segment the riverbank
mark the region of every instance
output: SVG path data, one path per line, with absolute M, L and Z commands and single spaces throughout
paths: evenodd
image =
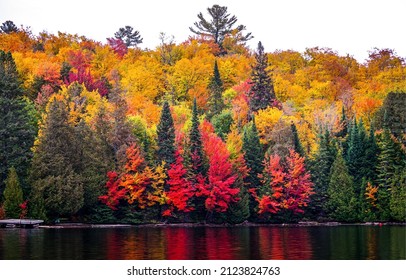
M 281 224 L 276 224 L 254 223 L 246 222 L 239 224 L 219 224 L 197 223 L 166 223 L 144 224 L 98 224 L 76 223 L 64 223 L 53 225 L 41 225 L 37 228 L 50 228 L 54 229 L 75 228 L 132 228 L 130 227 L 139 228 L 176 227 L 190 227 L 188 228 L 195 227 L 320 227 L 349 226 L 391 226 L 395 225 L 406 226 L 406 223 L 395 223 L 391 222 L 383 223 L 377 222 L 355 223 L 326 222 L 322 223 L 318 222 L 303 222 L 288 224 L 287 223 Z

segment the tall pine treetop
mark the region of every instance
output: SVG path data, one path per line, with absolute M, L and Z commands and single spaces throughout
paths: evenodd
M 10 52 L 5 52 L 0 49 L 0 97 L 9 98 L 11 99 L 19 97 L 23 95 L 22 84 L 18 74 L 15 62 Z
M 268 65 L 268 59 L 263 46 L 261 42 L 259 42 L 255 56 L 256 62 L 252 69 L 251 77 L 252 83 L 251 81 L 252 86 L 249 93 L 250 101 L 250 110 L 253 112 L 272 106 L 276 104 L 276 99 L 274 89 L 273 82 L 269 73 L 267 69 Z
M 209 118 L 213 117 L 213 116 L 221 113 L 225 106 L 224 103 L 222 96 L 223 88 L 223 84 L 218 67 L 217 60 L 215 60 L 213 72 L 213 75 L 208 86 L 209 94 L 209 101 L 208 99 L 209 109 L 208 116 Z
M 203 172 L 202 159 L 203 161 L 202 143 L 201 136 L 199 128 L 198 111 L 197 109 L 196 98 L 194 98 L 192 112 L 192 126 L 190 132 L 189 139 L 190 137 L 190 157 L 192 165 L 192 172 L 196 175 Z

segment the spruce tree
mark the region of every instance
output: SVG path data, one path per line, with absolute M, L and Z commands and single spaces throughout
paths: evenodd
M 300 139 L 298 135 L 297 129 L 295 124 L 292 121 L 291 125 L 291 129 L 293 136 L 294 149 L 301 157 L 305 157 L 306 155 L 306 154 L 301 143 Z
M 376 141 L 375 134 L 375 130 L 373 124 L 371 124 L 369 133 L 369 137 L 367 139 L 365 149 L 365 156 L 364 165 L 362 166 L 361 173 L 366 178 L 374 183 L 376 180 L 376 174 L 377 158 L 379 150 Z
M 401 222 L 406 222 L 406 170 L 404 169 L 398 171 L 392 181 L 391 190 L 390 203 L 391 217 L 395 220 Z
M 221 113 L 221 112 L 225 107 L 224 102 L 222 96 L 223 88 L 223 84 L 218 67 L 217 60 L 215 60 L 213 72 L 213 74 L 210 81 L 208 87 L 209 95 L 208 106 L 209 104 L 208 118 L 212 118 L 212 117 Z
M 260 143 L 259 137 L 255 122 L 255 118 L 253 118 L 252 122 L 248 124 L 244 127 L 243 136 L 243 144 L 242 149 L 244 153 L 244 157 L 246 164 L 249 169 L 248 175 L 245 179 L 245 183 L 248 189 L 254 188 L 255 190 L 261 186 L 261 181 L 258 176 L 263 170 L 263 165 L 264 155 L 262 147 Z M 257 204 L 254 198 L 250 195 L 250 201 L 249 205 L 252 220 L 257 216 L 256 206 Z
M 311 165 L 312 180 L 314 184 L 314 190 L 315 194 L 312 196 L 311 201 L 309 205 L 309 211 L 315 216 L 319 218 L 325 218 L 325 206 L 327 199 L 327 191 L 330 180 L 331 170 L 332 165 L 335 159 L 337 151 L 335 146 L 331 138 L 329 130 L 326 130 L 319 135 L 319 148 L 317 153 Z
M 164 102 L 159 123 L 157 127 L 157 132 L 158 140 L 157 138 L 158 149 L 157 153 L 158 165 L 164 160 L 166 169 L 168 170 L 170 166 L 175 160 L 175 132 L 173 120 L 168 102 Z
M 250 101 L 249 100 L 250 108 L 251 112 L 255 112 L 261 109 L 264 109 L 275 104 L 276 100 L 274 89 L 273 82 L 269 73 L 267 69 L 268 65 L 268 59 L 261 42 L 259 42 L 257 50 L 255 54 L 256 64 L 252 68 L 251 78 L 252 82 L 251 81 L 252 86 L 249 93 Z
M 31 148 L 33 144 L 36 133 L 36 119 L 34 110 L 29 101 L 23 98 L 22 82 L 19 78 L 15 63 L 10 52 L 6 53 L 0 50 L 0 163 L 0 196 L 4 188 L 4 181 L 7 177 L 8 169 L 14 166 L 20 179 L 24 191 L 28 194 L 29 191 L 27 182 L 27 172 L 32 156 Z
M 23 194 L 16 170 L 13 166 L 9 170 L 7 178 L 5 182 L 6 186 L 4 192 L 4 205 L 6 216 L 9 218 L 19 218 L 21 211 L 20 204 L 23 203 Z
M 327 191 L 328 195 L 327 208 L 329 212 L 329 216 L 334 220 L 342 222 L 351 222 L 356 221 L 357 217 L 357 198 L 355 193 L 354 186 L 352 178 L 349 174 L 348 169 L 346 165 L 343 157 L 341 151 L 339 151 L 333 164 L 331 168 L 331 176 Z
M 191 170 L 194 175 L 200 174 L 204 174 L 203 157 L 203 152 L 201 136 L 199 128 L 198 111 L 197 109 L 196 98 L 194 98 L 192 112 L 192 124 L 189 136 L 189 143 L 190 153 L 189 157 L 191 162 Z

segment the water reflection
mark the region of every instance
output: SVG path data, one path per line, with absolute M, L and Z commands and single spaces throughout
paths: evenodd
M 264 226 L 262 227 L 199 227 L 195 228 L 179 227 L 158 227 L 87 229 L 0 229 L 0 259 L 150 259 L 154 260 L 167 259 L 171 260 L 208 259 L 220 260 L 225 259 L 287 259 L 291 260 L 312 259 L 406 259 L 406 226 L 386 226 L 382 227 L 364 226 L 316 227 L 290 227 Z

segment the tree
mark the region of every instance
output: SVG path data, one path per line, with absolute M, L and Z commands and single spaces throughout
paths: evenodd
M 221 113 L 225 106 L 224 103 L 222 96 L 223 88 L 223 83 L 221 79 L 220 74 L 218 67 L 217 60 L 215 60 L 213 72 L 213 74 L 209 83 L 208 88 L 209 94 L 208 107 L 209 105 L 208 117 L 210 118 Z
M 31 169 L 31 179 L 33 183 L 33 195 L 38 196 L 43 198 L 48 217 L 55 218 L 62 216 L 69 216 L 75 214 L 81 209 L 84 204 L 84 192 L 83 181 L 80 174 L 81 163 L 80 142 L 83 139 L 78 139 L 73 126 L 69 125 L 69 115 L 67 106 L 64 102 L 53 99 L 49 105 L 46 117 L 36 146 Z
M 176 161 L 172 163 L 170 168 L 168 171 L 168 179 L 167 183 L 169 186 L 169 191 L 166 192 L 167 201 L 169 208 L 162 214 L 165 216 L 171 216 L 175 214 L 175 212 L 187 213 L 195 209 L 191 204 L 191 199 L 194 195 L 195 191 L 191 183 L 187 180 L 186 176 L 187 172 L 183 164 L 183 159 L 181 155 L 177 151 L 176 156 Z
M 158 140 L 157 138 L 158 149 L 157 154 L 158 162 L 164 161 L 166 169 L 168 169 L 175 159 L 175 132 L 173 120 L 168 102 L 165 102 L 163 106 L 159 123 L 157 127 L 157 132 Z
M 312 180 L 314 184 L 314 193 L 309 207 L 313 215 L 317 217 L 325 217 L 325 209 L 328 197 L 327 193 L 330 180 L 331 176 L 331 168 L 336 157 L 337 151 L 330 136 L 330 132 L 326 129 L 324 132 L 320 133 L 319 138 L 319 148 L 312 163 L 311 171 L 312 175 Z
M 121 182 L 119 178 L 117 173 L 113 171 L 109 171 L 107 174 L 108 180 L 105 187 L 107 188 L 107 193 L 103 195 L 99 196 L 99 200 L 113 210 L 117 210 L 117 206 L 119 205 L 120 201 L 124 199 L 127 193 L 126 189 L 120 185 Z
M 143 39 L 139 33 L 139 31 L 134 31 L 134 28 L 130 26 L 125 26 L 124 28 L 120 28 L 114 35 L 116 39 L 119 39 L 123 41 L 127 47 L 129 47 L 134 46 L 134 47 L 143 42 Z
M 295 124 L 292 121 L 291 125 L 291 129 L 293 136 L 294 149 L 301 157 L 305 157 L 305 155 L 306 155 L 302 145 L 300 139 L 298 135 L 297 129 Z
M 351 222 L 356 221 L 357 217 L 357 199 L 355 193 L 354 184 L 351 176 L 350 176 L 341 151 L 339 151 L 333 164 L 331 168 L 331 178 L 328 186 L 327 195 L 328 193 L 327 209 L 328 209 L 330 218 L 331 218 L 337 221 L 346 222 Z
M 391 215 L 394 220 L 401 222 L 406 222 L 406 170 L 397 172 L 392 182 L 391 190 L 390 205 Z
M 196 102 L 196 98 L 194 98 L 192 112 L 192 122 L 191 129 L 189 135 L 190 158 L 191 162 L 191 171 L 193 175 L 194 180 L 198 174 L 203 174 L 205 169 L 203 165 L 203 151 L 201 135 L 199 128 L 198 111 Z
M 10 218 L 19 218 L 21 210 L 20 206 L 23 202 L 23 193 L 18 177 L 16 170 L 13 166 L 9 170 L 7 178 L 5 182 L 6 186 L 4 192 L 4 205 L 6 216 Z
M 236 24 L 237 20 L 236 16 L 230 16 L 227 12 L 227 7 L 218 5 L 214 5 L 210 8 L 206 8 L 211 18 L 209 21 L 205 19 L 202 13 L 197 14 L 199 21 L 194 23 L 195 29 L 193 27 L 189 27 L 190 31 L 198 35 L 207 36 L 213 39 L 214 42 L 222 49 L 223 42 L 227 35 L 231 35 L 234 31 L 240 33 L 247 28 L 243 25 L 238 25 L 236 28 L 232 27 Z M 253 38 L 250 32 L 246 34 L 238 37 L 240 42 L 245 42 Z
M 31 102 L 23 97 L 24 92 L 22 88 L 22 83 L 19 77 L 14 60 L 10 52 L 6 53 L 0 50 L 0 163 L 0 194 L 4 187 L 4 181 L 8 173 L 8 169 L 14 166 L 21 181 L 22 186 L 24 190 L 28 195 L 27 176 L 27 172 L 32 156 L 31 148 L 33 144 L 36 133 L 36 118 L 35 109 Z
M 220 114 L 213 116 L 212 121 L 212 123 L 215 129 L 216 134 L 222 138 L 224 141 L 230 132 L 234 121 L 233 122 L 232 112 L 228 110 L 223 110 Z
M 252 68 L 251 77 L 252 83 L 251 81 L 252 86 L 248 95 L 249 95 L 250 100 L 249 102 L 251 111 L 255 112 L 261 109 L 265 109 L 269 106 L 279 106 L 276 100 L 274 89 L 273 82 L 267 69 L 268 65 L 268 59 L 263 46 L 261 42 L 259 42 L 255 55 L 256 63 Z
M 0 28 L 1 30 L 2 31 L 0 33 L 5 32 L 3 33 L 9 34 L 14 32 L 18 32 L 19 31 L 16 25 L 12 21 L 8 20 L 4 22 L 3 22 Z

